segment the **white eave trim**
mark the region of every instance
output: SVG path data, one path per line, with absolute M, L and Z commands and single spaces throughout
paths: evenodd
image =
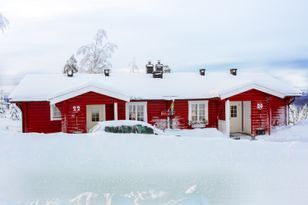
M 128 102 L 130 101 L 130 97 L 120 93 L 107 89 L 92 85 L 87 85 L 85 86 L 79 87 L 74 89 L 63 92 L 56 95 L 50 98 L 49 99 L 49 100 L 51 104 L 55 104 L 80 95 L 84 94 L 88 92 L 93 92 L 104 95 L 112 97 L 118 99 Z
M 267 93 L 280 98 L 283 98 L 290 95 L 283 93 L 279 91 L 268 88 L 254 83 L 252 84 L 251 84 L 240 87 L 233 89 L 228 90 L 221 93 L 220 92 L 220 97 L 221 99 L 225 99 L 242 93 L 248 91 L 252 89 L 255 89 L 261 91 L 265 93 Z

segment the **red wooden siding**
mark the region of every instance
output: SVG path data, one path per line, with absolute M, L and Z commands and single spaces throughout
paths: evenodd
M 170 105 L 169 101 L 161 100 L 149 100 L 151 101 L 147 101 L 147 111 L 148 123 L 155 125 L 155 124 L 159 126 L 166 126 L 167 120 L 166 122 L 167 117 L 166 116 L 162 116 L 162 112 L 166 112 L 170 107 Z M 161 125 L 158 125 L 159 124 Z
M 123 121 L 126 117 L 125 101 L 124 101 L 104 95 L 93 92 L 89 92 L 75 97 L 56 104 L 62 114 L 62 121 L 50 121 L 50 109 L 49 102 L 20 102 L 16 104 L 22 109 L 23 119 L 23 132 L 40 132 L 44 133 L 61 132 L 59 131 L 70 133 L 79 132 L 83 133 L 87 132 L 86 111 L 86 105 L 106 104 L 106 120 L 114 120 L 114 103 L 118 103 L 118 119 Z M 291 98 L 289 97 L 282 99 L 254 89 L 229 98 L 230 101 L 251 101 L 252 108 L 251 113 L 251 120 L 252 134 L 256 135 L 256 130 L 260 125 L 261 119 L 261 125 L 269 134 L 272 126 L 280 126 L 286 124 L 287 106 Z M 160 123 L 166 125 L 167 116 L 161 114 L 169 109 L 172 102 L 171 100 L 135 100 L 131 102 L 139 102 L 137 101 L 147 102 L 147 117 L 148 122 L 154 125 Z M 208 123 L 207 127 L 218 127 L 218 119 L 225 120 L 225 100 L 221 100 L 217 98 L 211 99 L 197 99 L 200 100 L 208 100 Z M 173 119 L 177 124 L 177 128 L 190 128 L 188 120 L 188 105 L 189 100 L 175 100 L 174 105 L 174 114 Z M 261 111 L 257 110 L 257 103 L 263 103 L 263 108 Z M 80 111 L 76 113 L 73 109 L 74 106 L 80 106 Z
M 270 101 L 271 108 L 272 112 L 271 119 L 271 125 L 274 126 L 279 126 L 286 125 L 287 123 L 287 106 L 290 100 L 288 97 L 283 100 L 279 98 L 275 97 L 272 97 Z
M 221 120 L 225 120 L 225 101 L 223 100 L 224 101 L 219 101 L 218 104 L 218 108 L 216 109 L 218 109 L 217 113 L 218 111 L 218 119 Z
M 188 112 L 188 100 L 175 100 L 174 105 L 174 110 L 175 116 L 173 117 L 177 118 L 178 122 L 178 128 L 183 129 L 184 129 L 189 127 Z
M 174 106 L 175 114 L 175 118 L 177 118 L 179 123 L 178 127 L 182 129 L 189 128 L 188 109 L 189 109 L 188 104 L 189 100 L 175 100 Z M 215 99 L 211 99 L 209 100 L 208 101 L 208 123 L 207 127 L 217 127 L 218 125 L 217 116 L 218 114 L 217 109 L 219 101 Z M 205 100 L 203 99 L 198 99 L 201 100 Z
M 118 103 L 118 120 L 125 119 L 125 102 L 121 100 L 104 95 L 99 94 L 94 92 L 89 92 L 84 94 L 83 94 L 56 104 L 57 107 L 61 110 L 62 116 L 62 132 L 73 133 L 78 132 L 83 133 L 87 132 L 86 111 L 86 105 L 106 104 L 106 120 L 114 120 L 114 103 Z M 80 112 L 75 112 L 73 108 L 75 106 L 80 106 Z
M 18 107 L 20 108 L 22 112 L 23 132 L 30 132 L 49 133 L 60 132 L 61 130 L 61 121 L 59 120 L 55 121 L 51 121 L 50 118 L 50 107 L 49 102 L 43 101 L 39 101 L 41 102 L 27 102 L 17 103 Z
M 230 101 L 251 101 L 252 110 L 251 115 L 251 119 L 252 135 L 256 135 L 256 129 L 260 127 L 265 128 L 270 135 L 271 130 L 271 126 L 281 125 L 285 125 L 286 119 L 286 115 L 285 111 L 287 103 L 287 99 L 281 99 L 277 97 L 271 95 L 254 89 L 247 91 L 235 96 L 229 98 Z M 257 108 L 257 103 L 263 103 L 263 108 L 260 112 Z
M 162 112 L 166 111 L 170 108 L 172 101 L 170 100 L 148 100 L 147 103 L 148 119 L 148 123 L 155 125 L 155 124 L 159 126 L 164 125 L 164 127 L 166 127 L 167 121 L 167 116 L 162 116 Z M 174 105 L 174 113 L 173 120 L 176 121 L 177 127 L 178 128 L 184 129 L 185 128 L 189 128 L 188 115 L 188 100 L 175 100 Z M 217 127 L 217 112 L 218 100 L 214 99 L 210 99 L 212 100 L 209 100 L 208 109 L 208 116 L 209 120 L 207 128 L 208 127 Z M 141 100 L 140 100 L 140 102 L 145 102 Z M 134 102 L 139 102 L 137 101 L 131 101 Z

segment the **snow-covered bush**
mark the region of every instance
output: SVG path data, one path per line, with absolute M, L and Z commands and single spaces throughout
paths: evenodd
M 9 22 L 0 12 L 0 30 L 3 31 L 7 29 L 8 27 Z
M 289 124 L 293 125 L 298 123 L 298 122 L 303 120 L 308 119 L 308 104 L 302 105 L 295 105 L 291 104 L 289 108 Z
M 15 105 L 17 104 L 10 104 L 9 108 L 10 106 L 9 112 L 10 110 L 10 119 L 15 120 L 21 120 L 21 113 L 20 109 Z

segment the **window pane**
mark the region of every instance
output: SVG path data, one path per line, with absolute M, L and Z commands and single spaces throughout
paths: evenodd
M 206 121 L 205 120 L 205 104 L 199 104 L 199 113 L 198 111 L 199 116 L 198 117 L 200 122 Z
M 59 109 L 54 105 L 52 105 L 53 118 L 61 118 L 61 113 Z
M 144 121 L 144 106 L 142 105 L 138 105 L 137 108 L 137 120 L 140 121 Z
M 230 114 L 232 118 L 236 118 L 237 116 L 237 106 L 231 106 L 230 109 Z
M 192 104 L 191 107 L 191 119 L 194 123 L 195 122 L 198 120 L 197 117 L 198 112 L 198 108 L 197 104 Z
M 92 110 L 92 114 L 91 112 L 92 116 L 91 114 L 92 122 L 98 122 L 99 120 L 99 109 L 95 108 L 93 109 Z
M 135 109 L 136 111 L 135 105 L 129 105 L 129 120 L 136 120 L 136 112 Z

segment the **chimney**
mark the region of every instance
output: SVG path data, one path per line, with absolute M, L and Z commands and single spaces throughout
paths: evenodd
M 155 66 L 155 71 L 159 71 L 163 72 L 163 63 L 162 65 L 159 59 L 157 63 Z
M 163 76 L 163 71 L 157 71 L 157 70 L 153 72 L 153 78 L 161 78 L 162 80 Z
M 68 68 L 66 72 L 68 77 L 73 77 L 74 73 L 73 69 L 69 68 L 69 70 Z
M 146 64 L 146 73 L 148 74 L 152 74 L 154 70 L 154 65 L 150 62 L 152 61 L 148 61 L 148 64 Z
M 237 69 L 235 68 L 231 68 L 230 70 L 230 74 L 236 76 L 237 74 Z
M 104 69 L 104 74 L 106 77 L 110 76 L 110 69 Z
M 199 72 L 201 76 L 205 76 L 206 70 L 207 69 L 200 69 Z

